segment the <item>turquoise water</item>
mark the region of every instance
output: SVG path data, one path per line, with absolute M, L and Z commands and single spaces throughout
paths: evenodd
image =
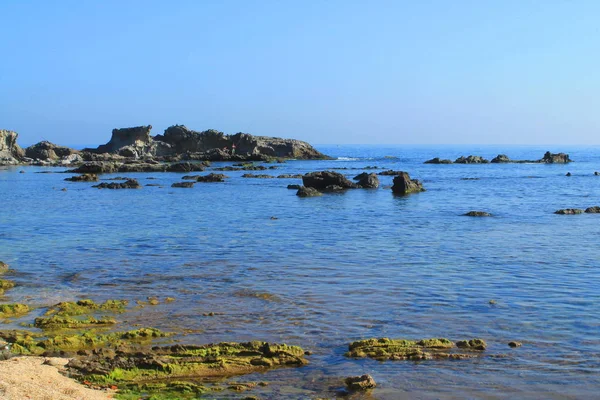
M 143 184 L 162 184 L 137 190 L 96 190 L 91 183 L 65 182 L 62 174 L 56 168 L 20 167 L 0 170 L 0 258 L 17 270 L 13 280 L 22 285 L 7 293 L 7 300 L 39 305 L 79 298 L 144 300 L 147 296 L 174 297 L 176 302 L 124 315 L 122 323 L 150 325 L 167 330 L 192 330 L 180 340 L 195 343 L 223 341 L 267 340 L 300 345 L 314 352 L 306 368 L 278 370 L 240 380 L 267 380 L 272 384 L 251 393 L 265 399 L 333 397 L 345 376 L 370 373 L 380 385 L 368 398 L 380 399 L 429 398 L 595 398 L 600 388 L 600 274 L 599 263 L 600 215 L 561 216 L 552 213 L 559 208 L 584 208 L 600 204 L 600 177 L 592 173 L 600 168 L 600 148 L 563 147 L 434 147 L 318 146 L 319 150 L 340 159 L 328 161 L 290 161 L 273 170 L 253 172 L 276 175 L 335 169 L 351 177 L 372 166 L 405 171 L 424 182 L 427 192 L 396 198 L 389 189 L 355 190 L 313 198 L 299 198 L 285 186 L 300 183 L 298 179 L 241 179 L 242 172 L 224 172 L 231 178 L 223 183 L 197 183 L 193 189 L 170 188 L 184 173 L 130 173 Z M 453 340 L 480 337 L 488 342 L 487 357 L 463 361 L 384 362 L 343 358 L 348 342 L 367 337 L 419 338 L 447 337 Z M 546 150 L 568 152 L 575 162 L 568 165 L 519 164 L 455 165 L 427 165 L 422 162 L 433 157 L 452 158 L 473 153 L 490 159 L 502 152 L 514 159 L 539 159 Z M 471 210 L 491 211 L 493 218 L 468 218 L 460 215 Z M 515 339 L 524 345 L 512 350 L 506 344 Z M 392 177 L 380 176 L 382 186 L 391 185 Z

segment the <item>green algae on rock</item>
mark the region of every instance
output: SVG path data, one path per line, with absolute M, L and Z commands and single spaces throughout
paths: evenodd
M 5 290 L 10 289 L 15 287 L 15 283 L 13 281 L 2 279 L 0 279 L 0 292 L 4 291 Z
M 108 300 L 103 303 L 99 304 L 89 299 L 85 299 L 74 302 L 62 302 L 55 305 L 48 310 L 45 315 L 72 316 L 87 314 L 97 311 L 110 311 L 114 313 L 121 313 L 125 311 L 128 304 L 128 300 Z
M 115 319 L 107 317 L 103 317 L 99 319 L 91 317 L 80 319 L 66 316 L 64 317 L 58 315 L 54 315 L 50 317 L 39 317 L 34 320 L 34 325 L 35 327 L 47 330 L 58 329 L 76 329 L 84 326 L 101 325 L 113 325 L 117 323 Z
M 29 306 L 25 304 L 14 303 L 12 304 L 0 304 L 0 318 L 12 317 L 24 315 L 30 312 L 31 310 Z
M 107 349 L 98 349 L 90 356 L 80 359 L 74 359 L 67 365 L 75 375 L 99 384 L 127 385 L 162 381 L 167 379 L 223 377 L 262 371 L 273 368 L 288 366 L 300 367 L 308 363 L 304 356 L 304 351 L 301 347 L 255 341 L 244 343 L 225 343 L 202 345 L 177 345 L 144 349 L 124 349 L 116 353 L 107 354 Z
M 471 340 L 465 340 L 456 342 L 456 346 L 460 348 L 472 349 L 477 350 L 484 350 L 488 347 L 485 341 L 481 339 L 473 339 Z
M 9 265 L 6 263 L 2 261 L 0 261 L 0 274 L 2 274 L 6 273 L 9 269 Z
M 451 353 L 450 350 L 454 347 L 454 343 L 448 339 L 442 338 L 424 339 L 417 341 L 398 339 L 381 338 L 379 339 L 370 339 L 355 341 L 349 345 L 349 351 L 344 355 L 348 357 L 363 358 L 367 357 L 379 360 L 422 360 L 452 358 L 455 359 L 470 358 L 474 355 L 467 354 Z M 480 339 L 475 339 L 474 344 L 481 344 L 475 341 Z M 476 347 L 471 348 L 476 350 Z

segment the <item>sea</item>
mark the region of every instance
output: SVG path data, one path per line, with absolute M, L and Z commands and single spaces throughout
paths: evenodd
M 600 214 L 555 215 L 556 209 L 600 206 L 600 147 L 564 146 L 425 146 L 323 145 L 316 148 L 334 159 L 317 161 L 295 160 L 271 164 L 276 170 L 228 172 L 224 183 L 198 183 L 191 189 L 172 188 L 170 184 L 180 181 L 184 173 L 134 173 L 101 175 L 102 179 L 124 176 L 137 179 L 144 187 L 137 190 L 97 190 L 90 182 L 64 182 L 66 168 L 21 166 L 0 169 L 0 260 L 10 264 L 18 286 L 5 294 L 2 302 L 22 302 L 42 308 L 58 302 L 80 298 L 141 300 L 157 295 L 162 304 L 143 307 L 117 317 L 123 326 L 150 326 L 179 333 L 178 341 L 189 343 L 260 340 L 298 345 L 312 352 L 307 367 L 282 369 L 234 378 L 240 381 L 269 381 L 251 393 L 262 399 L 298 399 L 337 398 L 347 376 L 370 374 L 379 386 L 367 394 L 350 396 L 357 399 L 587 399 L 600 398 Z M 480 357 L 465 360 L 381 361 L 345 358 L 349 342 L 380 337 L 414 339 L 443 337 L 455 340 L 483 338 L 489 346 Z M 379 189 L 357 189 L 302 199 L 286 185 L 301 184 L 301 179 L 242 179 L 244 173 L 280 175 L 332 170 L 352 178 L 363 171 L 377 173 L 388 169 L 405 171 L 423 182 L 426 192 L 396 197 L 390 189 L 393 176 L 381 176 Z M 547 151 L 568 153 L 574 162 L 567 164 L 521 164 L 435 165 L 422 163 L 433 157 L 454 159 L 472 154 L 490 159 L 502 153 L 513 159 L 538 160 Z M 492 217 L 478 218 L 462 216 L 472 210 L 490 212 Z M 19 319 L 0 328 L 20 328 Z M 240 394 L 222 392 L 222 398 L 239 398 Z M 509 348 L 509 341 L 522 342 L 522 347 Z M 162 302 L 167 296 L 176 299 L 171 303 Z M 212 163 L 215 168 L 233 163 Z

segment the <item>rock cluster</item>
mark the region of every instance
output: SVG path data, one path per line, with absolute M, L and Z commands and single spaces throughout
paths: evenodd
M 468 157 L 462 156 L 453 161 L 449 159 L 442 159 L 438 157 L 425 161 L 424 164 L 476 164 L 499 163 L 567 163 L 572 162 L 568 154 L 562 153 L 552 153 L 547 151 L 541 159 L 535 160 L 511 160 L 506 154 L 499 154 L 490 161 L 480 156 L 469 155 Z

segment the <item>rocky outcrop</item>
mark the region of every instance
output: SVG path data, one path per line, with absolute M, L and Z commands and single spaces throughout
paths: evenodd
M 423 163 L 428 164 L 451 164 L 453 163 L 452 160 L 448 159 L 440 159 L 439 157 L 435 157 L 435 158 L 428 160 Z
M 172 184 L 171 187 L 176 188 L 193 188 L 195 182 L 191 182 L 187 181 L 189 182 L 177 182 Z
M 574 209 L 570 208 L 572 209 L 561 209 L 554 212 L 555 214 L 564 215 L 568 215 L 581 214 L 585 211 L 582 209 Z
M 66 178 L 65 181 L 80 182 L 94 182 L 98 181 L 98 176 L 95 174 L 82 174 L 84 175 L 74 176 L 70 178 Z
M 345 189 L 357 188 L 359 186 L 346 178 L 340 173 L 332 171 L 319 171 L 305 174 L 302 178 L 304 186 L 320 190 L 330 190 L 338 188 Z
M 19 164 L 22 160 L 25 154 L 23 150 L 17 143 L 17 139 L 18 135 L 16 132 L 7 130 L 0 130 L 0 165 L 12 165 Z
M 568 163 L 572 161 L 571 159 L 570 161 L 569 155 L 564 153 L 552 153 L 548 151 L 547 151 L 539 162 L 552 164 L 553 163 Z
M 224 179 L 228 177 L 227 176 L 223 174 L 219 174 L 211 173 L 210 174 L 202 176 L 197 176 L 199 177 L 195 180 L 198 182 L 224 182 Z
M 491 163 L 510 163 L 512 162 L 509 157 L 503 154 L 500 154 L 491 160 Z
M 161 163 L 149 160 L 144 162 L 113 162 L 105 161 L 85 163 L 74 169 L 65 172 L 88 174 L 96 174 L 122 172 L 182 172 L 203 171 L 206 166 L 204 163 L 193 163 L 189 162 L 173 163 Z
M 357 184 L 362 188 L 378 188 L 379 186 L 379 180 L 376 174 L 374 173 L 368 173 L 364 172 L 354 177 L 354 179 L 358 181 Z
M 141 186 L 138 181 L 134 179 L 131 179 L 124 182 L 120 183 L 113 182 L 109 183 L 104 182 L 98 185 L 93 186 L 94 188 L 103 189 L 136 189 L 141 188 Z
M 395 194 L 403 195 L 425 191 L 421 182 L 415 179 L 411 179 L 407 172 L 402 172 L 401 174 L 395 177 L 393 181 L 392 192 Z
M 372 376 L 366 374 L 361 376 L 349 377 L 345 379 L 345 383 L 347 387 L 350 391 L 361 391 L 371 389 L 376 387 L 376 383 Z
M 47 141 L 42 141 L 25 149 L 25 156 L 32 159 L 37 160 L 41 160 L 45 161 L 50 160 L 58 160 L 79 153 L 79 151 L 63 146 L 59 146 Z
M 489 163 L 489 161 L 480 156 L 476 156 L 470 155 L 467 157 L 461 156 L 454 161 L 454 163 L 461 164 L 482 164 Z
M 585 213 L 600 213 L 600 206 L 593 206 L 585 209 Z
M 322 196 L 322 193 L 317 190 L 317 189 L 310 187 L 301 186 L 298 190 L 296 194 L 297 196 L 302 197 L 313 197 Z

